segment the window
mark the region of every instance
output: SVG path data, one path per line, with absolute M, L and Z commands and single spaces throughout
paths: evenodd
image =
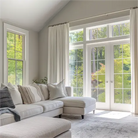
M 89 29 L 88 27 L 87 31 L 89 35 L 88 36 L 87 40 L 92 40 L 104 38 L 107 38 L 107 24 L 106 26 L 96 27 Z
M 83 49 L 72 49 L 74 50 L 70 50 L 69 55 L 69 66 L 70 68 L 69 67 L 70 73 L 70 84 L 73 88 L 74 96 L 83 96 Z
M 13 84 L 17 84 L 22 85 L 23 81 L 23 50 L 25 42 L 24 41 L 24 37 L 23 35 L 15 34 L 17 33 L 7 32 L 7 50 L 8 66 L 8 82 L 9 82 Z
M 130 44 L 126 44 L 122 45 L 114 45 L 114 89 L 115 93 L 114 100 L 115 103 L 121 103 L 130 104 L 131 102 L 131 66 L 130 49 Z
M 28 84 L 29 74 L 29 68 L 28 70 L 29 64 L 29 49 L 28 45 L 29 39 L 29 35 L 28 31 L 25 30 L 17 27 L 6 24 L 4 24 L 4 83 L 8 83 L 9 82 L 13 84 L 21 85 L 24 84 Z
M 112 37 L 121 36 L 125 35 L 129 35 L 130 33 L 130 25 L 129 21 L 126 22 L 118 23 L 111 25 L 112 31 Z
M 76 30 L 70 31 L 69 36 L 69 42 L 71 43 L 82 42 L 83 40 L 83 29 L 78 29 L 80 30 Z

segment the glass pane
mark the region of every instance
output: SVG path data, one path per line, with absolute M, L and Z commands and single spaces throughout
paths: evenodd
M 130 56 L 130 44 L 124 44 L 123 47 L 123 58 L 129 58 Z
M 95 73 L 97 70 L 97 61 L 91 61 L 91 73 Z
M 15 37 L 14 33 L 8 32 L 7 33 L 7 45 L 14 46 L 15 44 L 14 43 Z
M 122 88 L 122 75 L 114 75 L 114 88 Z
M 98 98 L 97 97 L 97 92 L 98 94 L 97 90 L 98 91 L 97 89 L 92 89 L 91 92 L 91 96 L 97 100 Z
M 83 94 L 83 49 L 77 49 L 73 50 L 70 50 L 69 57 L 69 68 L 70 66 L 69 70 L 70 74 L 69 73 L 70 77 L 70 84 L 74 89 L 74 95 L 77 96 L 82 96 Z
M 98 79 L 98 75 L 94 73 L 91 75 L 91 88 L 97 88 L 98 86 L 98 81 L 97 81 Z
M 91 60 L 97 60 L 97 48 L 92 48 L 91 53 Z
M 83 87 L 83 75 L 77 75 L 77 87 Z
M 9 58 L 14 59 L 15 57 L 15 47 L 13 46 L 7 45 L 7 58 Z
M 114 58 L 122 58 L 122 45 L 115 45 L 114 48 Z
M 70 75 L 70 82 L 72 87 L 77 87 L 77 76 L 75 75 Z
M 124 103 L 129 104 L 131 104 L 131 89 L 124 89 Z
M 70 50 L 69 55 L 69 60 L 72 61 L 83 61 L 83 49 L 77 49 L 75 50 Z
M 105 102 L 105 89 L 98 89 L 98 102 Z
M 98 75 L 98 88 L 105 88 L 105 75 Z
M 130 23 L 128 22 L 129 23 L 125 23 L 117 24 L 112 26 L 112 35 L 113 37 L 116 36 L 129 35 L 130 33 Z
M 131 73 L 131 59 L 124 59 L 123 62 L 123 72 L 126 73 Z
M 69 39 L 70 43 L 81 42 L 83 41 L 83 29 L 80 30 L 70 31 L 69 35 Z
M 101 60 L 99 61 L 98 62 L 98 69 L 97 74 L 104 74 L 105 72 L 105 60 Z
M 73 96 L 76 97 L 78 96 L 77 88 L 74 87 L 73 90 Z
M 114 92 L 114 103 L 122 103 L 122 89 L 115 89 Z
M 22 52 L 16 52 L 16 59 L 22 59 Z
M 98 47 L 97 49 L 98 59 L 105 59 L 105 47 Z
M 16 84 L 16 79 L 15 66 L 15 61 L 13 60 L 8 60 L 8 82 L 13 83 L 11 84 Z
M 23 81 L 22 83 L 23 77 L 23 62 L 21 61 L 16 61 L 17 66 L 16 64 L 17 68 L 16 69 L 16 84 L 22 85 Z
M 82 97 L 83 95 L 83 88 L 77 88 L 77 97 Z
M 107 26 L 103 26 L 105 27 L 94 28 L 92 29 L 88 29 L 89 33 L 89 37 L 88 40 L 93 40 L 103 38 L 107 38 Z
M 122 59 L 115 59 L 114 62 L 114 73 L 122 73 Z
M 131 74 L 123 74 L 123 88 L 131 88 Z
M 20 35 L 16 35 L 16 51 L 21 52 L 22 52 L 22 44 L 23 46 L 22 36 Z

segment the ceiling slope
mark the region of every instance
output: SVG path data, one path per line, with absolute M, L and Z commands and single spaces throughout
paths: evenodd
M 4 21 L 11 24 L 27 29 L 28 29 L 39 32 L 44 26 L 46 22 L 47 22 L 61 10 L 70 0 L 0 0 L 0 18 Z

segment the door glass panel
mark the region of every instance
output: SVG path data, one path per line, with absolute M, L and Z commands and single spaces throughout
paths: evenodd
M 92 48 L 91 53 L 91 96 L 97 99 L 98 102 L 105 102 L 105 47 L 94 47 L 96 48 Z
M 131 104 L 131 67 L 130 50 L 130 44 L 124 44 L 122 45 L 114 45 L 114 103 Z

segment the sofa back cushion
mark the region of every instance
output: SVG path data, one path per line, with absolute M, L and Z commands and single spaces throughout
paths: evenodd
M 36 88 L 39 96 L 41 97 L 41 101 L 44 101 L 45 99 L 41 90 L 39 86 L 35 83 L 33 83 L 32 86 Z
M 15 108 L 15 106 L 13 102 L 9 91 L 7 87 L 3 87 L 5 88 L 1 88 L 0 91 L 0 108 L 4 108 L 7 107 L 11 108 Z
M 22 100 L 21 95 L 19 91 L 17 86 L 15 86 L 10 83 L 6 84 L 8 85 L 2 84 L 1 85 L 2 88 L 7 87 L 9 91 L 13 101 L 14 105 L 22 104 L 23 103 Z
M 59 98 L 66 97 L 64 90 L 64 84 L 62 80 L 61 82 L 56 85 L 52 84 L 48 84 L 48 88 L 49 92 L 50 100 L 53 100 Z
M 46 84 L 39 84 L 39 86 L 43 95 L 45 100 L 48 100 L 49 99 L 49 95 L 48 88 Z
M 26 86 L 24 86 L 18 85 L 18 88 L 22 96 L 22 97 L 24 104 L 29 104 L 41 101 L 41 97 L 39 96 L 36 88 L 30 85 Z

